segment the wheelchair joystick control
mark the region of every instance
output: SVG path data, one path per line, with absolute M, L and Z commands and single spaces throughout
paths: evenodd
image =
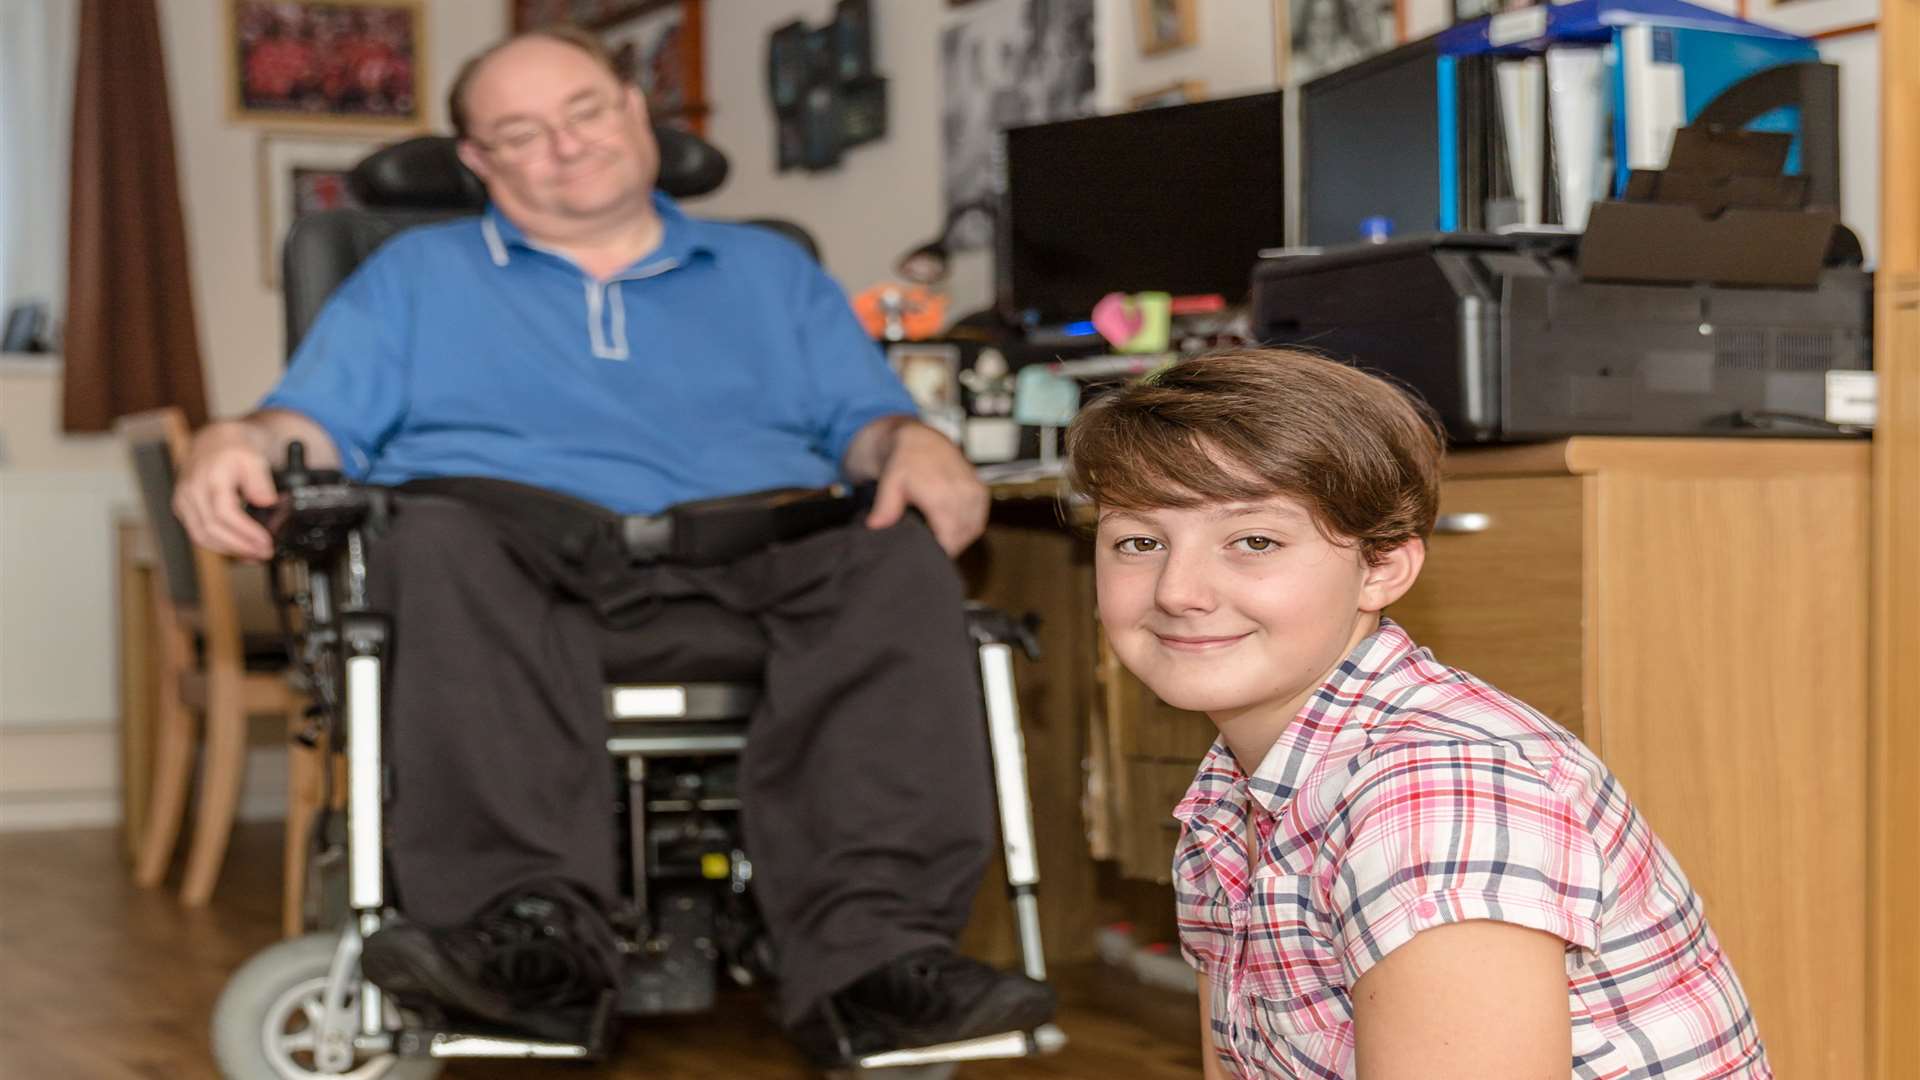
M 384 518 L 387 507 L 385 490 L 350 483 L 338 469 L 315 469 L 308 466 L 306 447 L 296 439 L 287 445 L 285 466 L 273 474 L 279 497 L 274 506 L 249 510 L 273 535 L 278 554 L 302 558 L 320 558 L 344 546 L 348 532 L 370 522 L 376 525 Z
M 298 439 L 289 442 L 286 452 L 286 466 L 276 478 L 276 487 L 283 490 L 305 486 L 311 481 L 306 465 L 306 455 L 304 443 Z

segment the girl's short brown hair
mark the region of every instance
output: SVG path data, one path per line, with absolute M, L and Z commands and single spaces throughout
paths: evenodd
M 1188 357 L 1094 401 L 1078 415 L 1067 432 L 1070 485 L 1101 508 L 1144 510 L 1289 497 L 1301 502 L 1330 540 L 1357 545 L 1368 562 L 1414 538 L 1426 538 L 1434 524 L 1445 435 L 1431 410 L 1397 386 L 1350 366 L 1298 349 L 1253 349 Z

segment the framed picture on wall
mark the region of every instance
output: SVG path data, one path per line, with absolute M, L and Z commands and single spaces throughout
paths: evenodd
M 260 209 L 262 279 L 270 288 L 278 288 L 282 245 L 294 222 L 305 215 L 325 210 L 349 208 L 357 205 L 346 185 L 347 172 L 382 145 L 380 141 L 288 132 L 263 134 L 258 143 L 257 160 Z
M 661 4 L 664 0 L 508 0 L 509 24 L 514 33 L 546 25 L 567 24 L 592 29 L 605 22 L 624 18 Z
M 1340 69 L 1399 44 L 1401 18 L 1396 0 L 1287 0 L 1286 60 L 1279 67 L 1288 83 L 1298 83 Z
M 1136 0 L 1139 51 L 1144 55 L 1152 55 L 1192 45 L 1197 41 L 1197 0 Z
M 1879 0 L 1745 0 L 1744 16 L 1754 21 L 1807 36 L 1829 36 L 1839 33 L 1871 29 L 1878 23 Z
M 675 0 L 665 3 L 648 3 L 635 10 L 600 22 L 595 30 L 622 77 L 638 86 L 647 100 L 649 112 L 656 123 L 668 123 L 704 134 L 705 117 L 708 110 L 705 92 L 702 0 Z
M 1536 0 L 1450 0 L 1451 6 L 1450 16 L 1452 22 L 1466 22 L 1482 17 L 1533 6 L 1537 6 Z
M 511 23 L 515 32 L 557 25 L 572 25 L 595 35 L 607 51 L 621 77 L 637 85 L 645 95 L 652 120 L 703 133 L 708 110 L 703 56 L 704 0 L 509 0 Z
M 1175 82 L 1168 85 L 1133 95 L 1129 101 L 1130 108 L 1135 110 L 1191 103 L 1203 100 L 1207 94 L 1205 81 L 1189 79 Z
M 420 90 L 427 85 L 421 0 L 227 0 L 228 26 L 227 46 L 230 111 L 234 119 L 306 124 L 311 123 L 420 127 L 426 119 Z

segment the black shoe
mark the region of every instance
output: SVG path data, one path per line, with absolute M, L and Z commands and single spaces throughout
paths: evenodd
M 397 920 L 365 941 L 360 964 L 365 977 L 411 1009 L 444 1012 L 449 1022 L 476 1022 L 546 1040 L 594 1047 L 602 1043 L 614 976 L 596 943 L 593 912 L 558 892 L 526 891 L 501 898 L 464 927 L 428 929 Z
M 1052 988 L 1018 973 L 1004 972 L 956 954 L 946 947 L 934 946 L 911 952 L 871 972 L 833 996 L 793 1035 L 815 1059 L 839 1062 L 889 1050 L 931 1046 L 1013 1031 L 1028 1032 L 1052 1019 L 1057 1005 Z

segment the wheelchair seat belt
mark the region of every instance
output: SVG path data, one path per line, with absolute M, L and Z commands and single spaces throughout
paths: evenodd
M 855 521 L 872 507 L 873 486 L 777 489 L 678 504 L 654 515 L 618 515 L 597 504 L 534 486 L 486 477 L 440 477 L 411 480 L 397 488 L 400 492 L 454 498 L 487 512 L 516 536 L 540 541 L 567 563 L 575 567 L 605 566 L 614 551 L 635 563 L 669 562 L 690 565 L 717 565 L 731 562 L 779 542 L 795 540 Z

